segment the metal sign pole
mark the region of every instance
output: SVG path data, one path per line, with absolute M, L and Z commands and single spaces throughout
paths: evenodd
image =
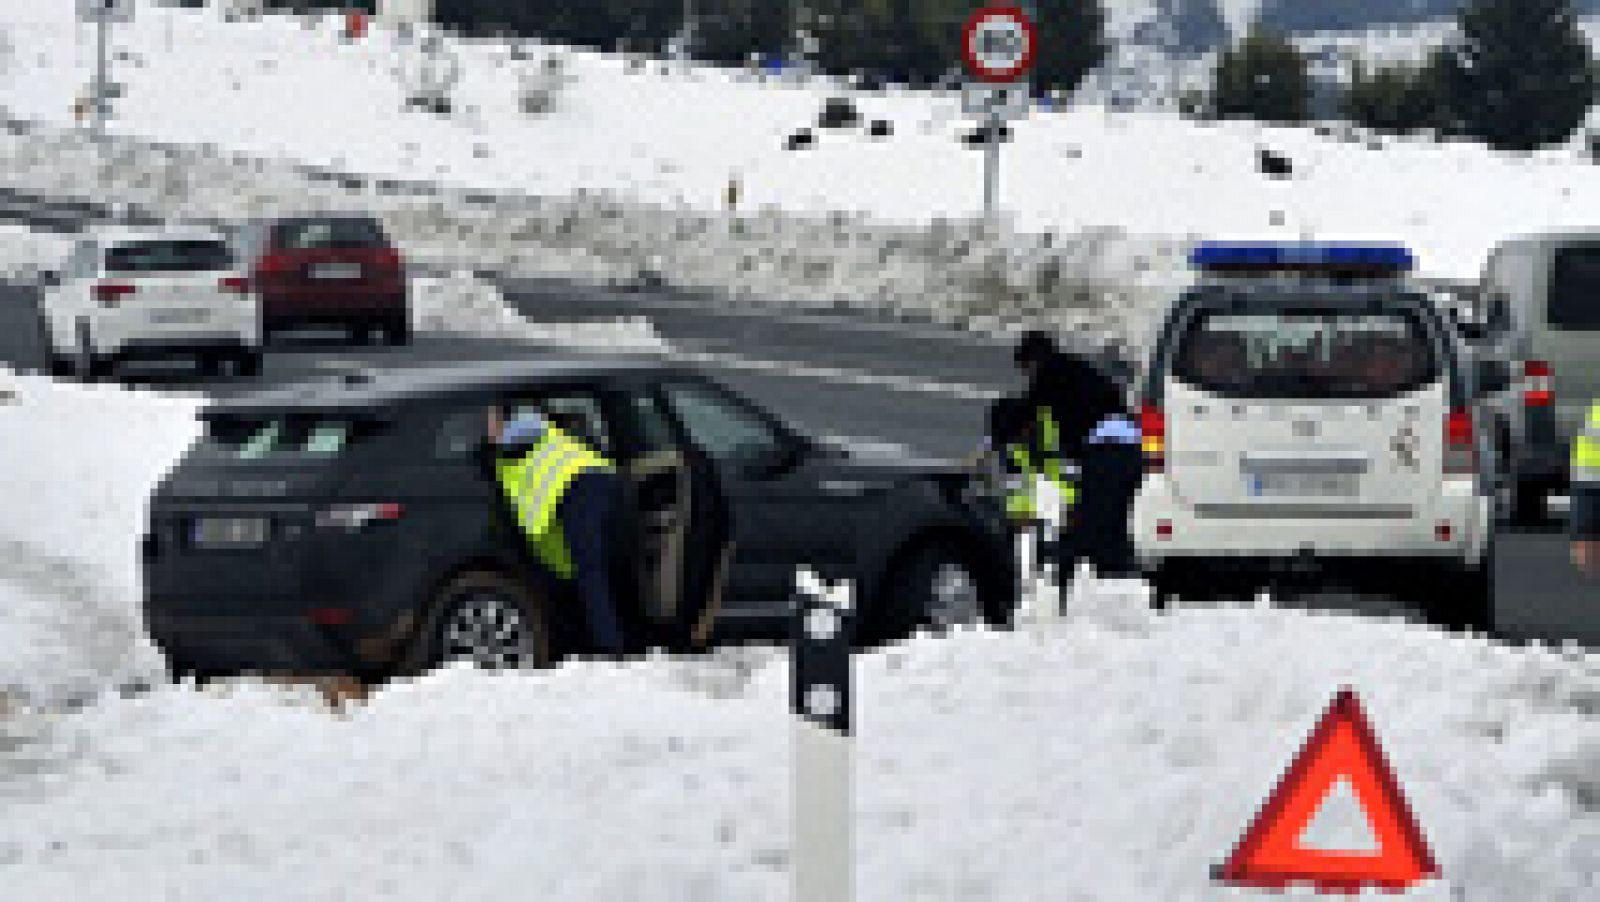
M 798 571 L 791 629 L 791 708 L 793 719 L 792 787 L 793 899 L 797 902 L 849 902 L 853 897 L 853 843 L 852 832 L 853 768 L 853 738 L 851 716 L 852 585 L 847 582 L 829 589 L 810 569 Z
M 986 136 L 984 175 L 984 216 L 986 221 L 992 223 L 996 214 L 999 172 L 999 160 L 1000 138 L 1003 121 L 997 113 L 990 113 L 985 127 L 987 131 Z
M 107 70 L 108 66 L 107 51 L 109 22 L 106 14 L 96 18 L 97 52 L 96 72 L 94 77 L 93 100 L 94 106 L 92 124 L 94 140 L 98 143 L 103 141 L 105 128 L 105 112 L 107 88 Z

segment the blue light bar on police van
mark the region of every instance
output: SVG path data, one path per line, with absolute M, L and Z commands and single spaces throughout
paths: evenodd
M 1207 242 L 1199 245 L 1191 252 L 1190 261 L 1194 268 L 1209 272 L 1282 272 L 1389 275 L 1411 271 L 1415 259 L 1407 248 L 1392 244 Z

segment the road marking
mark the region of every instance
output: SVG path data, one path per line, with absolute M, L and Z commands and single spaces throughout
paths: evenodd
M 942 382 L 899 375 L 883 374 L 841 368 L 818 366 L 794 362 L 751 358 L 736 354 L 699 351 L 675 350 L 667 354 L 674 359 L 699 364 L 812 379 L 912 393 L 940 395 L 978 401 L 992 401 L 1005 395 L 1003 391 L 970 384 Z

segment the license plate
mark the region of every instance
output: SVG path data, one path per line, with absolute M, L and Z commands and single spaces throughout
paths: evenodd
M 361 279 L 363 272 L 361 266 L 354 264 L 322 264 L 310 267 L 308 274 L 310 278 L 324 280 L 342 280 Z
M 270 524 L 266 518 L 211 518 L 196 518 L 193 524 L 192 534 L 193 544 L 202 547 L 238 547 L 264 544 L 269 538 Z
M 1250 495 L 1258 497 L 1306 496 L 1347 498 L 1356 496 L 1359 492 L 1359 474 L 1351 473 L 1261 473 L 1245 476 Z
M 210 311 L 202 309 L 156 310 L 150 314 L 150 321 L 157 324 L 186 324 L 207 321 L 210 317 Z

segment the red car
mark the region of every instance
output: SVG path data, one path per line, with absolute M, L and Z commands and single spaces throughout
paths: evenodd
M 283 329 L 307 326 L 345 328 L 353 339 L 376 343 L 405 344 L 410 334 L 407 285 L 403 258 L 376 219 L 356 214 L 318 214 L 248 222 L 239 229 L 235 242 L 252 291 L 260 298 L 264 342 Z

